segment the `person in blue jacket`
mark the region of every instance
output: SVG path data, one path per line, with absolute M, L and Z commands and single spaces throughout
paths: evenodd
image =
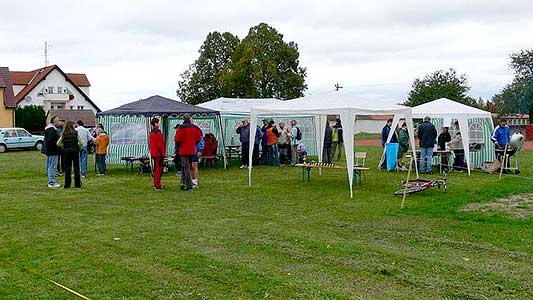
M 382 137 L 382 147 L 385 147 L 385 145 L 387 142 L 388 137 L 390 132 L 392 128 L 391 128 L 393 120 L 394 119 L 388 119 L 385 125 L 382 129 L 381 135 Z M 393 133 L 390 143 L 397 143 L 397 140 L 396 133 Z M 381 166 L 382 169 L 386 168 L 387 165 L 386 160 L 386 156 Z
M 491 138 L 495 145 L 495 149 L 496 157 L 498 160 L 502 161 L 502 157 L 504 152 L 505 147 L 509 144 L 510 140 L 510 129 L 505 119 L 501 119 L 495 129 Z M 510 167 L 508 159 L 506 163 L 506 168 Z M 507 149 L 508 151 L 511 149 Z M 503 171 L 506 172 L 506 170 Z
M 193 188 L 198 188 L 199 184 L 198 179 L 199 175 L 198 164 L 199 159 L 202 155 L 203 149 L 204 151 L 205 143 L 203 138 L 202 136 L 200 141 L 196 146 L 196 152 L 192 159 L 191 177 L 192 177 Z

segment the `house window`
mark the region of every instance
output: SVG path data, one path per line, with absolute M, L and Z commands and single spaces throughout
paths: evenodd
M 484 142 L 483 135 L 483 128 L 482 123 L 474 121 L 469 124 L 470 143 L 482 143 Z
M 53 94 L 54 92 L 54 87 L 53 86 L 49 86 L 48 88 L 48 92 L 49 94 Z
M 73 110 L 73 107 L 75 106 L 71 105 L 70 106 L 70 110 Z
M 56 109 L 59 110 L 61 110 L 65 107 L 62 105 L 56 105 Z
M 79 110 L 83 110 L 84 108 L 84 106 L 82 105 L 78 105 L 77 108 Z
M 63 88 L 60 86 L 57 87 L 57 92 L 58 94 L 62 94 L 63 92 Z

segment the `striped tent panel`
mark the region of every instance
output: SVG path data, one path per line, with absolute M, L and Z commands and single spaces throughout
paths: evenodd
M 108 164 L 125 164 L 125 162 L 120 159 L 123 157 L 129 156 L 132 157 L 139 157 L 148 155 L 148 149 L 146 125 L 146 120 L 144 117 L 132 116 L 103 116 L 99 118 L 99 122 L 104 126 L 110 138 L 110 143 L 106 160 Z
M 261 128 L 262 124 L 262 119 L 268 119 L 272 118 L 278 125 L 281 120 L 285 121 L 286 125 L 290 127 L 290 121 L 295 120 L 302 133 L 302 141 L 306 147 L 309 155 L 317 155 L 315 131 L 315 118 L 311 116 L 306 117 L 298 116 L 261 116 L 257 121 L 257 123 Z M 222 115 L 222 119 L 225 141 L 226 145 L 231 145 L 240 144 L 240 137 L 236 132 L 236 130 L 241 123 L 242 120 L 249 117 L 239 115 Z
M 202 131 L 202 134 L 213 133 L 217 139 L 219 142 L 221 138 L 219 133 L 216 116 L 203 117 L 193 116 L 193 124 L 197 125 Z M 173 155 L 175 151 L 174 136 L 175 131 L 174 127 L 178 124 L 183 123 L 182 118 L 172 117 L 168 120 L 169 123 L 168 127 L 169 133 L 166 142 L 167 155 Z M 218 153 L 221 153 L 223 144 L 219 143 Z
M 494 146 L 491 140 L 492 130 L 493 132 L 492 124 L 492 120 L 487 118 L 473 118 L 468 120 L 469 124 L 470 142 L 480 142 L 484 143 L 484 149 L 480 151 L 471 151 L 470 155 L 471 165 L 473 169 L 480 168 L 483 162 L 488 161 L 493 161 L 495 157 Z M 433 118 L 431 121 L 435 126 L 440 135 L 442 125 L 444 120 L 441 118 Z M 440 157 L 436 156 L 435 155 L 433 163 L 437 165 L 440 164 Z M 453 126 L 450 129 L 450 133 L 453 137 L 455 133 Z M 455 119 L 451 119 L 451 124 L 455 123 Z

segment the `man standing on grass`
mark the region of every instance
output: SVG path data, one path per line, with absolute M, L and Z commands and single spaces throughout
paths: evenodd
M 242 124 L 237 128 L 236 133 L 240 135 L 241 149 L 241 164 L 240 168 L 242 169 L 248 167 L 250 163 L 249 161 L 249 157 L 250 135 L 250 124 L 247 119 L 243 119 L 245 120 L 242 120 Z
M 191 173 L 192 161 L 193 157 L 196 153 L 197 146 L 200 142 L 202 138 L 200 129 L 196 125 L 192 124 L 192 119 L 190 115 L 187 114 L 183 116 L 183 123 L 180 128 L 177 129 L 175 141 L 179 149 L 179 153 L 181 160 L 181 164 L 182 170 L 181 175 L 183 178 L 183 183 L 180 187 L 182 190 L 185 189 L 189 191 L 193 189 L 192 175 Z
M 60 125 L 59 117 L 53 116 L 50 121 L 50 123 L 45 129 L 44 145 L 46 150 L 47 160 L 46 167 L 47 165 L 48 188 L 59 188 L 60 184 L 56 182 L 55 178 L 58 174 L 58 169 L 57 169 L 59 157 L 61 153 L 61 147 L 57 146 L 57 142 L 60 136 L 56 128 L 56 127 Z
M 388 119 L 385 125 L 382 129 L 381 138 L 382 143 L 382 147 L 385 147 L 385 145 L 387 142 L 387 140 L 391 130 L 392 130 L 391 126 L 392 126 L 393 119 Z M 397 143 L 396 133 L 394 132 L 390 141 L 390 143 Z M 382 169 L 386 168 L 387 164 L 386 155 L 385 158 L 381 167 Z
M 164 159 L 166 156 L 166 149 L 162 133 L 159 127 L 159 119 L 155 117 L 151 120 L 152 129 L 149 136 L 149 148 L 153 166 L 154 168 L 154 189 L 158 191 L 166 190 L 166 187 L 161 185 L 161 179 L 163 171 L 163 167 Z
M 496 158 L 502 162 L 502 158 L 505 151 L 504 150 L 508 145 L 510 141 L 510 129 L 505 119 L 501 119 L 498 126 L 495 129 L 491 138 L 495 145 Z M 505 168 L 509 168 L 509 162 L 507 159 Z M 504 173 L 507 173 L 507 170 L 504 169 Z
M 302 137 L 300 129 L 297 127 L 297 123 L 296 120 L 292 120 L 291 122 L 290 137 L 291 157 L 291 165 L 294 165 L 298 163 L 298 158 L 297 149 Z
M 87 176 L 87 164 L 88 150 L 87 148 L 89 141 L 92 141 L 92 136 L 88 129 L 87 130 L 84 126 L 84 122 L 82 120 L 78 120 L 77 123 L 76 130 L 80 136 L 83 142 L 83 144 L 80 150 L 80 169 L 81 177 L 84 178 Z
M 418 136 L 420 143 L 420 172 L 425 173 L 432 174 L 432 168 L 433 150 L 436 140 L 437 136 L 437 132 L 435 126 L 430 122 L 431 118 L 429 116 L 425 116 L 423 121 L 418 127 Z
M 342 156 L 342 151 L 344 147 L 343 132 L 343 130 L 340 118 L 336 118 L 336 123 L 337 124 L 333 125 L 332 132 L 332 141 L 333 139 L 332 149 L 333 157 L 335 154 L 335 152 L 338 148 L 337 161 L 340 161 Z

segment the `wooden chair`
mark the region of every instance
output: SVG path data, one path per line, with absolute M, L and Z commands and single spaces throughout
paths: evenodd
M 362 184 L 363 178 L 363 176 L 366 181 L 366 173 L 365 171 L 369 170 L 369 168 L 365 166 L 367 154 L 366 152 L 355 152 L 354 154 L 354 158 L 355 160 L 353 173 L 354 175 L 353 179 L 354 185 L 355 187 L 357 184 L 357 178 L 359 178 L 359 184 Z

